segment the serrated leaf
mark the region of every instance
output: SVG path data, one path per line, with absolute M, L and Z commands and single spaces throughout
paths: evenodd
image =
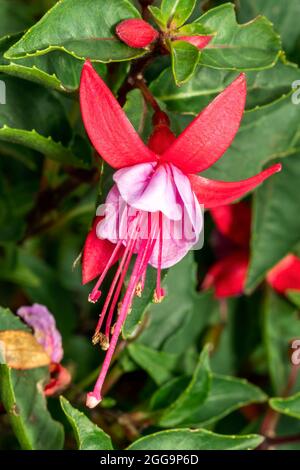
M 265 15 L 274 25 L 276 31 L 280 33 L 282 40 L 284 49 L 289 53 L 293 52 L 298 40 L 299 36 L 298 20 L 300 16 L 300 2 L 297 0 L 289 0 L 288 5 L 288 9 L 285 2 L 270 0 L 242 0 L 238 6 L 238 15 L 242 22 L 247 22 L 257 15 Z
M 263 314 L 263 339 L 267 357 L 267 364 L 273 389 L 276 394 L 281 394 L 284 390 L 286 386 L 290 372 L 291 366 L 289 351 L 289 346 L 292 340 L 300 336 L 300 327 L 297 313 L 297 309 L 284 299 L 269 289 L 266 297 Z
M 113 450 L 113 448 L 110 436 L 108 435 L 100 428 L 91 421 L 88 418 L 85 414 L 79 411 L 72 406 L 67 399 L 61 396 L 60 398 L 61 406 L 69 422 L 72 427 L 78 446 L 78 450 Z
M 199 18 L 199 22 L 217 33 L 210 43 L 202 52 L 200 59 L 200 63 L 206 66 L 217 68 L 235 70 L 254 70 L 272 67 L 276 62 L 279 56 L 281 46 L 280 37 L 276 34 L 270 21 L 264 17 L 259 17 L 243 25 L 239 25 L 236 21 L 235 10 L 233 3 L 228 3 L 212 9 Z
M 263 442 L 264 438 L 258 435 L 246 435 L 240 436 L 234 435 L 232 436 L 217 434 L 207 430 L 203 429 L 192 430 L 188 429 L 171 429 L 171 430 L 159 432 L 139 439 L 129 446 L 127 450 L 174 450 L 178 451 L 183 450 L 232 450 L 253 449 L 257 447 Z
M 7 413 L 15 434 L 22 448 L 28 450 L 59 450 L 63 447 L 64 433 L 63 428 L 61 424 L 53 420 L 47 409 L 46 400 L 43 394 L 43 385 L 48 379 L 48 369 L 42 368 L 38 368 L 24 371 L 14 370 L 3 364 L 0 367 L 0 390 L 1 400 Z
M 45 155 L 49 158 L 65 165 L 69 165 L 83 168 L 89 166 L 76 157 L 69 148 L 63 146 L 60 142 L 56 142 L 49 137 L 45 137 L 36 132 L 35 130 L 29 131 L 18 129 L 10 128 L 7 126 L 3 126 L 0 130 L 0 140 L 24 146 L 37 151 Z
M 251 243 L 251 252 L 246 289 L 249 291 L 253 290 L 264 277 L 267 271 L 271 268 L 289 252 L 292 250 L 300 238 L 300 227 L 299 210 L 300 198 L 297 187 L 300 176 L 300 153 L 295 154 L 282 160 L 283 167 L 280 175 L 267 181 L 256 191 L 254 200 L 253 223 L 253 227 Z
M 294 395 L 286 398 L 272 398 L 269 400 L 269 404 L 271 408 L 280 413 L 294 418 L 300 419 L 300 393 L 298 393 Z
M 168 381 L 172 376 L 172 372 L 178 360 L 178 356 L 174 354 L 167 353 L 163 351 L 157 351 L 141 344 L 137 343 L 133 343 L 128 346 L 128 351 L 132 359 L 149 374 L 156 383 L 160 385 Z
M 198 66 L 188 83 L 184 84 L 179 88 L 177 87 L 172 79 L 172 71 L 170 67 L 166 68 L 151 84 L 151 90 L 155 97 L 166 105 L 168 110 L 181 113 L 187 113 L 196 115 L 206 106 L 238 76 L 235 72 L 213 69 L 201 66 Z M 247 100 L 246 109 L 252 109 L 256 107 L 269 104 L 290 92 L 292 83 L 299 78 L 299 69 L 291 64 L 285 64 L 278 62 L 274 68 L 257 72 L 247 72 Z
M 71 135 L 71 131 L 62 106 L 56 97 L 51 94 L 51 92 L 40 86 L 12 77 L 2 75 L 5 84 L 6 96 L 6 102 L 5 106 L 1 106 L 0 121 L 0 140 L 6 142 L 22 145 L 37 151 L 61 163 L 82 167 L 87 165 L 82 161 L 76 157 L 66 145 L 70 139 Z M 20 94 L 20 86 L 23 90 Z
M 162 14 L 165 19 L 166 23 L 170 24 L 173 27 L 180 27 L 190 16 L 195 8 L 196 0 L 162 0 L 161 6 L 161 10 Z
M 119 40 L 114 32 L 116 25 L 123 20 L 140 16 L 138 12 L 128 0 L 61 0 L 51 8 L 42 19 L 26 32 L 24 36 L 14 45 L 9 49 L 5 55 L 8 60 L 28 56 L 34 56 L 57 50 L 64 51 L 79 59 L 88 58 L 102 62 L 129 60 L 143 55 L 145 50 L 130 48 Z
M 16 59 L 12 61 L 6 60 L 3 56 L 4 52 L 12 45 L 16 42 L 20 35 L 10 37 L 5 37 L 0 40 L 0 72 L 10 75 L 28 80 L 56 90 L 62 92 L 69 93 L 78 90 L 81 71 L 83 65 L 83 61 L 79 60 L 64 52 L 56 51 L 40 56 L 20 59 Z M 100 63 L 94 63 L 94 67 L 103 78 L 106 71 L 105 65 Z
M 209 393 L 211 381 L 211 373 L 209 365 L 208 348 L 207 346 L 202 352 L 199 358 L 199 361 L 192 378 L 186 389 L 178 397 L 164 412 L 160 419 L 159 424 L 164 427 L 173 427 L 179 424 L 189 422 L 191 416 L 195 416 L 203 403 L 206 399 Z
M 198 64 L 200 55 L 200 51 L 193 45 L 183 41 L 172 41 L 170 44 L 171 48 L 172 68 L 173 73 L 176 84 L 179 86 L 188 81 L 193 75 Z

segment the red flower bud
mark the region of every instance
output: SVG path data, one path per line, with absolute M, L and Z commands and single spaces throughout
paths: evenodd
M 159 34 L 150 24 L 145 21 L 141 19 L 129 19 L 121 22 L 117 25 L 116 29 L 116 33 L 122 42 L 133 48 L 143 48 L 147 46 L 157 39 Z

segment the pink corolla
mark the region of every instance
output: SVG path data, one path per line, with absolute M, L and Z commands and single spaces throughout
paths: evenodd
M 148 264 L 157 269 L 157 280 L 153 301 L 160 302 L 165 294 L 161 284 L 161 270 L 175 264 L 183 258 L 185 254 L 197 244 L 203 225 L 201 206 L 208 208 L 230 203 L 254 188 L 269 176 L 280 170 L 280 165 L 275 165 L 248 179 L 237 182 L 216 181 L 195 174 L 207 169 L 220 158 L 231 144 L 239 127 L 244 110 L 246 95 L 246 82 L 244 74 L 240 75 L 201 112 L 177 138 L 170 129 L 168 117 L 160 110 L 155 113 L 153 119 L 153 131 L 147 146 L 143 143 L 114 96 L 93 68 L 88 60 L 83 67 L 80 88 L 80 98 L 82 117 L 88 135 L 95 149 L 108 164 L 116 169 L 113 186 L 107 197 L 104 213 L 98 214 L 84 245 L 82 272 L 84 284 L 100 276 L 89 297 L 89 301 L 96 302 L 101 294 L 100 287 L 109 269 L 119 260 L 118 266 L 103 307 L 94 336 L 94 342 L 100 342 L 102 349 L 107 351 L 102 368 L 94 389 L 87 397 L 87 407 L 95 407 L 101 400 L 101 391 L 123 324 L 130 310 L 135 295 L 142 295 Z M 129 271 L 130 275 L 125 294 L 121 297 L 122 286 Z M 113 325 L 113 317 L 117 307 L 118 315 Z M 132 270 L 128 269 L 135 254 Z
M 17 310 L 17 314 L 26 324 L 32 328 L 35 337 L 37 341 L 44 349 L 48 355 L 51 361 L 49 368 L 50 375 L 50 379 L 44 388 L 44 392 L 46 396 L 51 396 L 63 390 L 71 382 L 71 376 L 68 370 L 60 364 L 63 357 L 62 337 L 56 326 L 55 320 L 51 312 L 43 305 L 36 303 L 30 306 L 22 306 Z

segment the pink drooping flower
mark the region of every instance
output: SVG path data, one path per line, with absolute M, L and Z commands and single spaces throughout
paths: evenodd
M 36 303 L 31 306 L 22 306 L 17 310 L 17 314 L 26 324 L 32 328 L 35 337 L 37 341 L 44 349 L 50 358 L 51 362 L 49 370 L 50 374 L 50 380 L 46 385 L 44 389 L 45 396 L 51 396 L 61 391 L 70 383 L 71 379 L 69 371 L 64 367 L 60 363 L 63 357 L 62 339 L 61 335 L 56 326 L 55 320 L 53 316 L 46 306 Z
M 154 128 L 147 147 L 140 138 L 112 93 L 95 71 L 90 62 L 86 61 L 83 68 L 80 87 L 80 99 L 83 122 L 93 146 L 106 162 L 117 170 L 113 178 L 115 183 L 106 199 L 107 210 L 95 220 L 84 247 L 82 271 L 84 284 L 99 276 L 98 280 L 89 297 L 90 301 L 96 302 L 101 295 L 100 286 L 107 272 L 118 259 L 119 265 L 105 301 L 94 336 L 94 343 L 99 342 L 107 353 L 93 392 L 88 393 L 87 406 L 94 407 L 101 401 L 101 391 L 122 327 L 130 309 L 134 295 L 142 295 L 148 264 L 157 268 L 157 283 L 154 295 L 154 301 L 161 301 L 164 295 L 161 283 L 161 270 L 177 263 L 198 241 L 203 224 L 201 205 L 208 208 L 229 203 L 245 194 L 271 175 L 280 170 L 280 165 L 275 165 L 248 179 L 237 182 L 216 181 L 194 174 L 206 170 L 220 158 L 232 142 L 239 127 L 244 110 L 246 95 L 246 81 L 243 73 L 200 113 L 178 137 L 171 132 L 167 115 L 159 111 L 154 114 L 153 122 Z M 135 259 L 123 299 L 119 299 L 127 272 L 135 254 Z M 111 327 L 116 306 L 118 310 L 117 322 Z M 181 229 L 188 227 L 187 231 Z
M 120 40 L 132 48 L 144 48 L 148 46 L 158 39 L 159 35 L 158 31 L 152 27 L 149 23 L 142 19 L 136 18 L 124 20 L 117 25 L 116 29 L 116 33 Z M 213 38 L 213 35 L 191 35 L 181 34 L 180 30 L 176 30 L 169 32 L 167 36 L 169 41 L 182 41 L 187 42 L 200 49 L 205 48 Z M 165 35 L 161 36 L 165 38 Z
M 203 290 L 213 288 L 216 298 L 220 299 L 243 294 L 246 281 L 250 255 L 251 207 L 247 202 L 242 201 L 237 204 L 222 206 L 211 209 L 210 213 L 218 231 L 214 233 L 213 241 L 214 249 L 217 259 L 209 269 L 203 281 L 202 286 Z M 286 295 L 288 290 L 295 290 L 300 291 L 300 258 L 292 254 L 288 254 L 267 273 L 266 280 L 269 285 L 279 294 Z

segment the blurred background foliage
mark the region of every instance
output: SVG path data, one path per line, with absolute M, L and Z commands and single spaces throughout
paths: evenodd
M 147 298 L 136 303 L 125 325 L 119 349 L 107 381 L 105 398 L 99 407 L 91 411 L 84 409 L 85 392 L 96 378 L 103 353 L 90 342 L 100 306 L 86 302 L 90 286 L 82 286 L 79 259 L 83 244 L 95 212 L 96 201 L 102 200 L 111 184 L 111 172 L 94 156 L 81 122 L 77 92 L 82 61 L 58 49 L 45 54 L 12 59 L 3 54 L 18 41 L 24 31 L 39 20 L 56 2 L 51 0 L 28 1 L 0 0 L 0 73 L 6 87 L 6 104 L 0 104 L 0 280 L 1 305 L 15 312 L 18 307 L 36 302 L 46 305 L 53 314 L 63 337 L 64 364 L 72 374 L 72 382 L 60 403 L 58 397 L 48 399 L 48 410 L 36 384 L 48 374 L 44 368 L 21 372 L 7 368 L 1 373 L 0 449 L 34 448 L 76 448 L 73 430 L 80 448 L 110 449 L 112 444 L 117 448 L 180 448 L 180 440 L 185 439 L 185 448 L 250 448 L 261 447 L 300 448 L 300 382 L 290 360 L 290 342 L 300 336 L 299 315 L 300 302 L 297 293 L 289 299 L 273 291 L 264 281 L 267 271 L 290 252 L 300 255 L 299 183 L 300 171 L 300 107 L 291 102 L 292 83 L 300 78 L 300 31 L 299 26 L 300 4 L 298 0 L 239 0 L 235 2 L 238 23 L 245 23 L 260 15 L 267 16 L 282 39 L 282 48 L 276 50 L 279 37 L 273 32 L 274 54 L 269 43 L 264 54 L 266 65 L 255 70 L 245 62 L 233 66 L 207 67 L 210 57 L 203 54 L 192 78 L 180 88 L 174 84 L 169 57 L 160 57 L 147 68 L 146 77 L 152 93 L 171 116 L 174 131 L 180 132 L 193 117 L 242 70 L 246 69 L 248 81 L 247 111 L 240 130 L 227 155 L 207 173 L 216 179 L 235 180 L 247 177 L 259 171 L 268 161 L 283 161 L 283 171 L 279 176 L 268 181 L 248 198 L 252 206 L 252 233 L 250 262 L 245 295 L 218 300 L 212 291 L 200 291 L 203 278 L 215 260 L 212 235 L 215 230 L 210 214 L 206 212 L 205 243 L 202 251 L 191 253 L 167 274 L 165 282 L 168 295 L 161 305 L 153 305 Z M 126 97 L 125 109 L 131 121 L 146 141 L 149 134 L 151 113 L 138 90 L 131 90 Z M 126 61 L 107 64 L 96 62 L 97 70 L 117 95 L 131 65 Z M 192 19 L 225 1 L 198 0 Z M 0 318 L 0 330 L 21 329 L 23 325 L 12 327 L 13 317 L 4 325 L 4 313 Z M 252 37 L 245 33 L 244 46 L 250 48 L 244 55 L 244 61 L 250 59 Z M 173 428 L 172 433 L 158 437 L 153 433 Z M 18 415 L 12 418 L 11 407 L 16 402 Z M 29 418 L 38 415 L 38 425 Z M 198 430 L 193 436 L 189 431 L 190 427 Z M 31 398 L 36 395 L 34 410 Z M 287 392 L 292 397 L 285 402 Z M 283 397 L 272 401 L 269 397 Z

